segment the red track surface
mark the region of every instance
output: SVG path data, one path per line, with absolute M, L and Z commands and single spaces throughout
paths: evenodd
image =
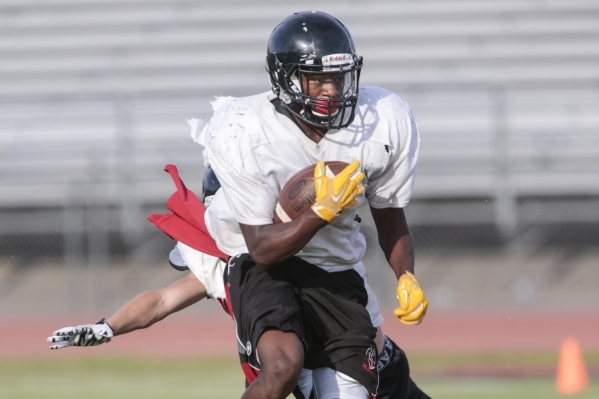
M 438 313 L 430 312 L 420 326 L 405 326 L 396 321 L 392 315 L 387 314 L 383 328 L 406 352 L 446 352 L 523 350 L 530 351 L 557 351 L 562 340 L 570 336 L 578 339 L 584 351 L 599 351 L 599 312 L 571 314 L 542 312 L 518 313 L 476 313 L 456 315 L 448 313 Z M 167 319 L 149 328 L 115 338 L 110 344 L 92 348 L 71 348 L 55 351 L 50 350 L 46 339 L 56 328 L 76 324 L 81 320 L 31 321 L 2 321 L 0 328 L 0 357 L 47 356 L 63 357 L 99 355 L 193 356 L 236 355 L 236 348 L 233 321 L 224 314 L 218 317 L 190 319 L 186 318 Z

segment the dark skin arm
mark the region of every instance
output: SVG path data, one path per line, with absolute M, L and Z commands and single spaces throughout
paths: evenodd
M 306 212 L 292 222 L 258 226 L 239 224 L 250 254 L 256 263 L 265 268 L 275 265 L 293 256 L 303 248 L 326 223 L 312 212 Z M 402 208 L 388 208 L 380 209 L 370 208 L 377 230 L 379 243 L 389 263 L 397 278 L 407 271 L 414 272 L 414 251 L 412 237 Z
M 313 211 L 307 211 L 291 222 L 257 226 L 240 224 L 241 230 L 250 254 L 253 260 L 259 265 L 264 268 L 268 268 L 277 264 L 293 256 L 302 249 L 327 222 L 320 218 Z
M 398 279 L 406 271 L 414 272 L 414 250 L 412 236 L 407 223 L 403 208 L 390 208 L 376 209 L 371 207 L 371 211 L 375 224 L 377 230 L 379 243 L 393 271 Z

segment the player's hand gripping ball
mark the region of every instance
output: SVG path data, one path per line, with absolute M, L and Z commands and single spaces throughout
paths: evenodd
M 110 342 L 114 335 L 111 327 L 102 319 L 96 324 L 89 324 L 63 328 L 54 332 L 52 336 L 47 338 L 47 341 L 53 343 L 58 343 L 50 347 L 50 349 L 59 349 L 71 346 L 94 346 L 109 342 Z
M 319 161 L 316 165 L 314 171 L 314 180 L 316 195 L 315 201 L 311 208 L 320 218 L 330 223 L 344 210 L 358 203 L 356 197 L 364 191 L 364 186 L 361 184 L 364 178 L 364 173 L 358 171 L 360 164 L 359 160 L 355 160 L 335 176 L 325 165 L 324 161 Z
M 420 324 L 426 313 L 429 302 L 414 275 L 410 272 L 406 272 L 400 276 L 397 289 L 397 297 L 399 301 L 399 307 L 394 310 L 394 314 L 402 323 L 412 325 Z
M 299 171 L 288 180 L 281 190 L 273 215 L 274 223 L 288 222 L 295 219 L 305 212 L 311 209 L 315 202 L 317 195 L 315 187 L 315 171 L 317 164 L 306 167 Z M 330 177 L 335 177 L 342 173 L 350 164 L 339 161 L 328 161 L 324 163 L 325 174 Z M 362 187 L 359 192 L 363 191 Z

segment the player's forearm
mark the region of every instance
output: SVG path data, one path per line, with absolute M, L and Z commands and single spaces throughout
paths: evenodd
M 395 244 L 389 247 L 387 250 L 383 249 L 389 263 L 397 278 L 398 278 L 407 271 L 414 273 L 414 250 L 412 236 L 409 230 L 407 233 L 399 237 Z
M 398 278 L 407 271 L 414 272 L 414 249 L 412 235 L 407 223 L 403 209 L 399 208 L 385 208 L 381 209 L 371 208 L 371 212 L 377 229 L 379 245 L 383 251 L 390 266 Z
M 171 313 L 163 305 L 162 296 L 159 291 L 147 291 L 140 294 L 135 297 L 112 316 L 107 321 L 113 331 L 115 336 L 127 333 L 138 329 L 142 329 L 150 326 L 156 322 L 161 320 Z
M 297 254 L 314 236 L 321 228 L 328 224 L 312 212 L 306 212 L 291 222 L 260 226 L 256 226 L 240 225 L 251 256 L 256 263 L 265 268 L 273 266 Z
M 207 297 L 207 292 L 206 288 L 203 284 L 193 273 L 189 273 L 188 275 L 174 282 L 167 287 L 157 290 L 143 292 L 134 298 L 106 321 L 112 328 L 115 336 L 127 333 L 131 331 L 148 327 L 173 313 L 183 309 Z

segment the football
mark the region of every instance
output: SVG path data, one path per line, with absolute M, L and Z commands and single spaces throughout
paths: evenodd
M 314 172 L 315 165 L 311 165 L 298 172 L 290 178 L 281 191 L 273 215 L 274 223 L 288 222 L 294 219 L 311 208 L 315 201 Z M 342 171 L 349 163 L 337 161 L 328 161 L 324 163 L 330 169 L 332 173 L 336 175 Z

